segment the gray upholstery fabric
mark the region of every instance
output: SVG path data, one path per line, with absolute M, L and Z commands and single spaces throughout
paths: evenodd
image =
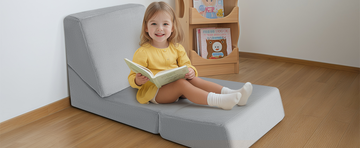
M 219 108 L 194 104 L 186 99 L 181 99 L 177 102 L 172 104 L 139 104 L 135 98 L 137 90 L 130 87 L 123 89 L 123 90 L 108 97 L 102 98 L 90 87 L 68 66 L 71 101 L 72 106 L 91 112 L 116 121 L 147 131 L 156 134 L 160 134 L 163 138 L 186 146 L 193 147 L 216 148 L 220 147 L 224 148 L 229 147 L 248 147 L 253 144 L 284 118 L 284 113 L 280 95 L 278 89 L 273 87 L 254 85 L 254 91 L 246 106 L 236 106 L 231 110 L 223 110 Z M 240 88 L 244 83 L 235 82 L 206 78 L 202 78 L 234 89 Z
M 253 85 L 254 88 L 253 93 L 249 99 L 247 105 L 243 106 L 236 106 L 230 111 L 217 108 L 211 108 L 206 106 L 200 107 L 197 105 L 191 105 L 185 106 L 179 110 L 174 110 L 171 112 L 160 112 L 160 133 L 163 138 L 192 147 L 211 147 L 215 148 L 220 147 L 249 147 L 272 128 L 275 125 L 284 118 L 284 112 L 280 95 L 279 90 L 274 87 L 263 86 L 257 85 Z M 204 78 L 203 79 L 217 83 L 230 88 L 237 89 L 241 88 L 245 84 L 236 82 Z
M 143 105 L 138 103 L 135 98 L 137 90 L 130 87 L 126 88 L 121 91 L 110 96 L 105 98 L 100 97 L 97 93 L 74 72 L 72 68 L 68 67 L 69 79 L 71 101 L 71 105 L 78 108 L 88 111 L 119 122 L 156 134 L 158 133 L 158 108 L 148 105 Z
M 105 117 L 155 134 L 160 134 L 163 138 L 191 147 L 212 147 L 216 148 L 237 147 L 249 147 L 259 139 L 284 118 L 284 112 L 280 95 L 279 90 L 273 87 L 254 85 L 253 93 L 250 97 L 246 106 L 236 106 L 231 110 L 223 110 L 219 108 L 194 104 L 186 99 L 180 99 L 178 102 L 170 104 L 139 104 L 136 100 L 136 89 L 129 87 L 127 77 L 130 71 L 123 59 L 124 57 L 131 59 L 135 51 L 138 47 L 142 19 L 145 8 L 144 6 L 135 4 L 124 5 L 83 12 L 67 16 L 64 20 L 66 46 L 71 105 L 76 107 Z M 202 78 L 233 89 L 238 89 L 242 87 L 244 83 L 212 79 L 206 78 Z
M 107 97 L 129 86 L 127 76 L 130 71 L 122 60 L 125 58 L 132 59 L 134 53 L 139 46 L 137 41 L 139 41 L 141 28 L 145 7 L 138 4 L 128 4 L 79 13 L 67 16 L 64 20 L 66 49 L 68 61 L 68 65 L 74 69 L 81 77 L 87 83 L 102 97 Z

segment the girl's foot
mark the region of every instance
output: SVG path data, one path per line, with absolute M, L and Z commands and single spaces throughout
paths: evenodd
M 241 93 L 237 92 L 238 93 L 226 94 L 216 94 L 211 92 L 208 94 L 207 101 L 209 106 L 216 106 L 221 108 L 225 110 L 230 110 L 237 104 L 238 104 L 242 95 Z
M 230 89 L 226 87 L 223 87 L 221 91 L 221 94 L 228 94 L 240 92 L 242 96 L 238 104 L 239 105 L 246 105 L 247 101 L 249 97 L 252 93 L 253 88 L 251 83 L 249 82 L 247 82 L 241 89 L 235 90 Z

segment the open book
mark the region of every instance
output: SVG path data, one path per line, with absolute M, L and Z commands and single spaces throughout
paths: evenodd
M 129 68 L 136 73 L 140 73 L 145 76 L 148 77 L 151 82 L 155 84 L 157 88 L 159 88 L 164 85 L 175 81 L 182 78 L 185 78 L 185 73 L 186 75 L 189 71 L 186 65 L 181 67 L 171 69 L 159 72 L 155 75 L 147 68 L 135 63 L 130 60 L 126 58 L 124 59 Z

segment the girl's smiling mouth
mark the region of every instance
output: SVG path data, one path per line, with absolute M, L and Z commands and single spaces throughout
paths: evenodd
M 158 37 L 162 37 L 166 34 L 154 34 Z

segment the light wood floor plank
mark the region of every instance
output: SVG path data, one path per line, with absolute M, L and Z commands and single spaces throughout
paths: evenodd
M 290 148 L 303 147 L 321 122 L 321 119 L 319 118 L 314 117 L 310 116 L 305 116 L 299 115 L 301 116 L 296 116 L 292 119 L 290 125 L 289 123 L 287 127 L 283 127 L 287 130 L 282 130 L 284 131 L 270 143 L 270 144 L 266 146 L 272 148 L 277 148 L 281 147 L 286 148 Z
M 283 101 L 284 101 L 285 104 L 288 99 L 286 98 L 290 98 L 287 96 L 291 94 L 295 91 L 299 90 L 299 88 L 303 83 L 307 82 L 310 78 L 317 70 L 317 68 L 306 66 L 301 69 L 294 75 L 281 85 L 277 87 L 281 90 L 287 89 L 286 90 L 283 94 L 281 95 L 285 97 Z
M 334 77 L 339 76 L 343 76 L 335 83 L 333 83 L 334 88 L 332 88 L 330 92 L 326 92 L 329 94 L 324 97 L 318 97 L 321 99 L 316 98 L 313 100 L 317 100 L 316 103 L 317 108 L 315 108 L 313 104 L 313 108 L 308 109 L 314 112 L 308 115 L 315 116 L 321 118 L 326 117 L 322 122 L 309 140 L 305 147 L 336 147 L 339 141 L 345 132 L 355 112 L 354 110 L 349 109 L 336 105 L 336 102 L 338 102 L 351 86 L 348 84 L 352 84 L 358 75 L 353 73 L 343 72 L 334 73 Z M 315 103 L 315 102 L 308 102 L 311 103 Z M 334 81 L 328 80 L 334 82 Z
M 347 129 L 351 121 L 353 121 L 355 116 L 358 112 L 358 109 L 356 109 L 340 105 L 336 103 L 328 114 L 319 127 L 312 136 L 305 147 L 337 147 L 337 146 Z M 350 99 L 354 101 L 355 102 L 354 98 L 357 96 L 353 96 L 348 98 L 340 97 L 338 98 L 337 102 L 341 102 L 345 99 Z M 353 86 L 350 86 L 350 91 L 354 91 L 351 88 Z M 346 91 L 344 92 L 346 93 L 350 93 L 352 92 Z M 326 107 L 323 108 L 326 109 Z M 327 135 L 325 136 L 322 135 Z
M 357 75 L 354 73 L 350 73 L 344 72 L 338 71 L 340 72 L 335 73 L 324 88 L 311 98 L 311 100 L 304 108 L 302 112 L 303 115 L 310 115 L 318 117 L 325 117 L 336 102 L 344 93 L 349 87 L 350 85 L 355 79 Z
M 349 112 L 351 113 L 346 114 L 342 113 L 337 113 L 331 117 L 335 120 L 342 121 L 348 123 L 350 120 L 350 125 L 349 125 L 347 130 L 341 139 L 337 147 L 340 148 L 345 148 L 360 147 L 360 116 L 360 75 L 357 76 L 357 77 L 350 87 L 350 88 L 342 98 L 337 103 L 336 107 Z M 350 115 L 353 114 L 352 118 L 351 119 Z
M 341 139 L 341 140 L 338 145 L 337 148 L 355 148 L 360 146 L 360 121 L 359 123 L 360 118 L 358 117 L 360 117 L 359 110 L 355 116 L 354 114 L 354 118 L 353 120 L 349 126 L 347 130 Z
M 257 142 L 254 146 L 259 147 L 277 147 L 280 145 L 284 145 L 284 147 L 292 146 L 291 147 L 303 146 L 316 128 L 310 128 L 305 130 L 301 130 L 303 137 L 295 142 L 289 142 L 282 144 L 284 140 L 290 137 L 297 136 L 298 133 L 291 132 L 293 128 L 299 128 L 295 126 L 299 126 L 309 122 L 304 122 L 299 125 L 299 118 L 305 120 L 311 120 L 312 127 L 317 127 L 321 123 L 321 119 L 316 118 L 312 118 L 308 116 L 303 116 L 299 117 L 297 114 L 310 99 L 309 99 L 314 93 L 313 89 L 308 89 L 309 87 L 314 85 L 319 82 L 314 81 L 319 78 L 323 74 L 324 70 L 322 69 L 316 69 L 314 72 L 305 74 L 302 78 L 307 80 L 303 81 L 295 80 L 299 82 L 292 81 L 288 83 L 297 83 L 296 89 L 287 86 L 287 87 L 282 88 L 281 94 L 283 99 L 288 100 L 287 103 L 283 101 L 285 113 L 285 117 L 283 121 L 281 121 L 285 124 L 276 125 L 279 129 L 274 132 L 270 132 L 263 137 L 262 139 Z M 313 69 L 310 67 L 304 67 L 304 69 Z M 294 74 L 293 78 L 297 78 L 298 76 Z M 303 75 L 305 73 L 299 72 Z M 307 92 L 311 90 L 313 92 Z M 310 127 L 308 125 L 304 127 Z M 266 138 L 268 140 L 262 140 Z
M 271 71 L 267 72 L 263 72 L 267 75 L 261 74 L 262 75 L 257 77 L 259 78 L 251 83 L 257 84 L 264 85 L 272 84 L 271 83 L 276 80 L 276 78 L 279 78 L 279 75 L 283 74 L 288 69 L 295 64 L 285 63 L 278 63 L 280 64 L 279 66 L 275 68 L 269 69 Z
M 70 107 L 70 101 L 69 97 L 67 97 L 65 98 L 60 100 L 40 108 L 34 110 L 24 114 L 11 119 L 0 123 L 0 134 L 3 134 L 12 130 L 23 126 L 33 122 L 37 120 L 57 112 L 69 107 Z
M 347 123 L 336 121 L 330 120 L 332 121 L 327 121 L 322 123 L 321 125 L 316 131 L 305 146 L 305 148 L 315 148 L 313 147 L 320 148 L 320 147 L 327 148 L 331 148 L 336 147 L 339 141 L 345 132 L 349 124 Z
M 160 147 L 184 147 L 182 146 L 174 143 L 161 138 L 159 135 L 157 135 L 140 130 L 134 130 L 134 128 L 123 124 L 115 124 L 110 127 L 106 129 L 95 137 L 89 139 L 85 141 L 78 145 L 77 146 L 78 148 L 101 147 L 155 147 L 153 148 Z
M 264 73 L 269 73 L 275 69 L 281 66 L 282 63 L 274 61 L 264 61 L 260 64 L 258 66 L 257 64 L 255 70 L 253 67 L 250 72 L 252 73 L 250 76 L 249 71 L 245 71 L 245 72 L 240 74 L 242 74 L 242 77 L 237 77 L 242 79 L 239 80 L 246 82 L 254 82 L 254 84 L 256 84 L 255 82 L 262 77 Z
M 261 85 L 264 85 L 276 87 L 279 87 L 293 78 L 293 76 L 299 72 L 303 67 L 304 69 L 304 66 L 302 65 L 298 65 L 294 64 L 296 65 L 292 65 L 282 73 L 280 74 L 275 78 L 271 81 L 267 82 L 263 82 L 265 83 Z M 266 76 L 269 74 L 264 73 L 263 77 L 264 76 Z
M 99 116 L 89 113 L 73 108 L 69 108 L 61 112 L 54 114 L 35 122 L 13 131 L 4 134 L 0 136 L 0 140 L 1 146 L 8 147 L 17 147 L 17 145 L 21 145 L 21 147 L 71 147 L 82 141 L 95 135 L 106 127 L 112 125 L 108 123 L 112 121 Z

